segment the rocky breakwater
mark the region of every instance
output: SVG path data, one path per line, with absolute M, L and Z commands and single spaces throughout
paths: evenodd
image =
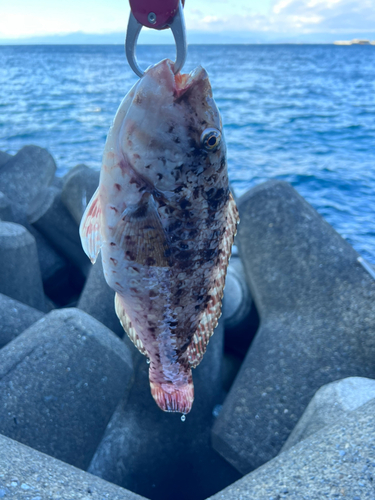
M 150 396 L 146 360 L 124 335 L 113 308 L 114 294 L 104 280 L 100 260 L 92 267 L 79 247 L 78 223 L 98 183 L 99 173 L 79 164 L 63 178 L 57 178 L 54 158 L 44 149 L 29 145 L 13 156 L 0 152 L 0 498 L 23 500 L 93 500 L 112 499 L 193 500 L 242 498 L 263 499 L 374 498 L 375 442 L 374 423 L 375 385 L 375 281 L 358 260 L 358 255 L 290 186 L 275 181 L 254 188 L 238 201 L 242 220 L 234 254 L 229 265 L 222 317 L 201 365 L 194 372 L 196 400 L 184 423 L 178 415 L 161 413 Z

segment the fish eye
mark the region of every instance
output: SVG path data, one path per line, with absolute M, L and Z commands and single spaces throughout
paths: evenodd
M 201 135 L 200 141 L 203 148 L 211 152 L 217 149 L 221 141 L 221 135 L 220 131 L 214 128 L 207 128 L 209 129 L 205 129 Z

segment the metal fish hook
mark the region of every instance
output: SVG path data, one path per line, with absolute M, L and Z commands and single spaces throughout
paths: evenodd
M 162 2 L 154 0 L 130 0 L 131 9 L 126 36 L 125 49 L 127 59 L 130 66 L 136 74 L 140 77 L 144 76 L 144 71 L 140 67 L 136 58 L 136 47 L 139 34 L 143 26 L 160 30 L 166 28 L 171 28 L 176 44 L 176 60 L 174 64 L 174 73 L 177 74 L 182 68 L 185 62 L 187 53 L 186 32 L 183 9 L 183 5 L 180 0 L 163 0 Z

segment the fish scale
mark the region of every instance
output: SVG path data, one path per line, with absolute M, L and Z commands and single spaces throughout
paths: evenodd
M 83 248 L 93 262 L 101 250 L 105 280 L 116 292 L 115 304 L 116 312 L 126 332 L 138 349 L 150 359 L 149 372 L 151 393 L 159 407 L 165 411 L 189 413 L 195 396 L 191 369 L 200 363 L 219 319 L 226 272 L 238 220 L 238 212 L 229 189 L 225 146 L 220 115 L 214 102 L 207 73 L 200 67 L 189 75 L 174 75 L 171 61 L 165 60 L 148 70 L 121 103 L 107 138 L 104 154 L 99 186 L 82 219 L 80 232 Z

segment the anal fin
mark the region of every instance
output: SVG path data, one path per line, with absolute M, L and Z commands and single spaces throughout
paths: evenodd
M 123 301 L 120 295 L 117 292 L 115 295 L 115 310 L 118 317 L 122 326 L 130 339 L 140 352 L 144 355 L 148 355 L 146 350 L 141 340 L 138 336 L 136 331 L 132 324 L 132 323 L 128 315 L 127 315 Z
M 102 212 L 99 199 L 99 189 L 98 187 L 85 211 L 80 224 L 79 232 L 82 246 L 86 254 L 90 259 L 93 264 L 96 260 L 101 248 L 102 243 L 101 236 L 101 216 Z

